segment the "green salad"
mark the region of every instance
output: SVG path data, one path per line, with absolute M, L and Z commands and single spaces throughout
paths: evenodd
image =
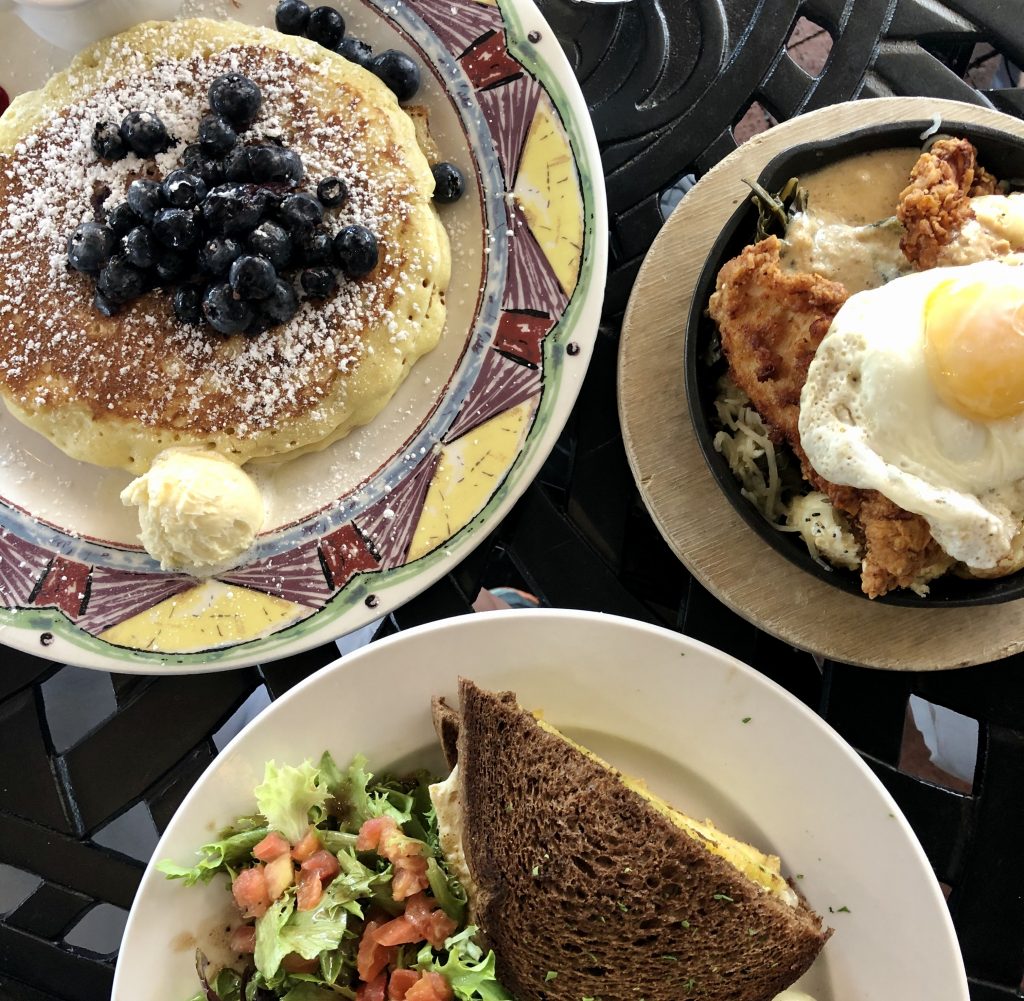
M 495 977 L 495 956 L 474 943 L 475 927 L 467 923 L 466 892 L 447 869 L 439 841 L 427 774 L 374 778 L 360 755 L 343 771 L 326 751 L 317 764 L 307 761 L 297 767 L 267 763 L 263 782 L 255 790 L 256 813 L 239 818 L 211 843 L 200 847 L 196 864 L 186 867 L 165 859 L 157 866 L 166 876 L 189 885 L 222 878 L 238 909 L 238 922 L 229 937 L 239 962 L 217 971 L 201 952 L 197 954 L 198 990 L 191 1001 L 327 1001 L 341 997 L 361 1001 L 512 1001 Z

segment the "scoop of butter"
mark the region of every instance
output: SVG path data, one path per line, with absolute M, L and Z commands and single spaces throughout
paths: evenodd
M 194 448 L 170 448 L 158 454 L 148 471 L 131 482 L 120 494 L 124 506 L 137 505 L 141 532 L 139 537 L 148 553 L 159 561 L 163 570 L 185 571 L 201 577 L 225 568 L 251 546 L 264 521 L 263 500 L 256 483 L 236 464 L 217 453 Z

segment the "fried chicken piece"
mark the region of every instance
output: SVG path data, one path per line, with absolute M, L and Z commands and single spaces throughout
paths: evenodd
M 966 221 L 974 217 L 969 198 L 996 192 L 996 179 L 977 163 L 977 152 L 969 140 L 949 138 L 936 141 L 928 152 L 923 152 L 911 172 L 910 182 L 901 194 L 896 215 L 905 230 L 900 242 L 900 247 L 907 259 L 919 270 L 925 270 L 936 266 L 941 248 L 953 241 Z
M 709 310 L 721 333 L 722 345 L 735 382 L 750 398 L 775 441 L 799 445 L 798 421 L 800 395 L 810 364 L 836 313 L 848 297 L 844 286 L 814 274 L 782 272 L 780 265 L 781 243 L 773 236 L 745 248 L 741 254 L 723 266 L 718 276 L 716 292 L 710 297 Z
M 801 447 L 798 428 L 800 395 L 809 366 L 836 313 L 848 297 L 845 287 L 814 274 L 784 272 L 780 265 L 781 242 L 774 236 L 745 248 L 740 255 L 722 266 L 709 306 L 710 315 L 717 323 L 734 382 L 748 395 L 776 443 L 788 443 L 800 461 L 805 479 L 828 496 L 835 507 L 849 516 L 855 533 L 863 544 L 862 588 L 869 597 L 877 597 L 895 588 L 919 584 L 942 573 L 951 563 L 935 542 L 924 518 L 901 509 L 878 492 L 833 484 L 815 473 Z

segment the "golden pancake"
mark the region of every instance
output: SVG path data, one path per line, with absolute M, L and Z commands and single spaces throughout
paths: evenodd
M 420 356 L 435 346 L 443 329 L 450 260 L 448 238 L 432 204 L 433 179 L 410 118 L 376 76 L 308 40 L 236 23 L 194 20 L 146 23 L 87 49 L 41 90 L 18 97 L 0 121 L 0 392 L 11 412 L 74 458 L 142 473 L 160 450 L 173 445 L 203 445 L 241 462 L 322 447 L 377 415 Z M 301 155 L 306 173 L 298 190 L 315 190 L 318 179 L 337 174 L 350 189 L 346 203 L 326 214 L 331 232 L 355 222 L 376 233 L 381 261 L 370 275 L 354 282 L 339 275 L 339 290 L 326 300 L 304 302 L 294 320 L 256 335 L 224 335 L 175 320 L 168 288 L 148 292 L 108 319 L 93 306 L 93 280 L 66 267 L 66 238 L 78 226 L 122 202 L 127 185 L 138 176 L 159 177 L 180 165 L 182 149 L 195 140 L 211 80 L 233 70 L 249 76 L 262 90 L 263 108 L 244 139 L 275 138 Z M 96 121 L 119 121 L 131 110 L 153 111 L 165 124 L 175 144 L 148 161 L 132 155 L 113 163 L 101 162 L 89 146 Z

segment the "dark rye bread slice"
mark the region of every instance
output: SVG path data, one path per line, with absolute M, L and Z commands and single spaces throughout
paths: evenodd
M 431 701 L 431 706 L 433 725 L 442 749 L 447 766 L 451 770 L 457 762 L 457 744 L 459 729 L 459 713 L 448 705 L 444 697 L 434 696 Z
M 768 893 L 656 811 L 613 772 L 539 725 L 530 713 L 518 707 L 513 693 L 490 693 L 461 678 L 458 735 L 459 790 L 464 813 L 463 848 L 478 891 L 474 901 L 476 918 L 487 945 L 496 951 L 499 980 L 520 1001 L 640 1001 L 768 1001 L 806 972 L 831 933 L 802 899 L 795 908 Z

